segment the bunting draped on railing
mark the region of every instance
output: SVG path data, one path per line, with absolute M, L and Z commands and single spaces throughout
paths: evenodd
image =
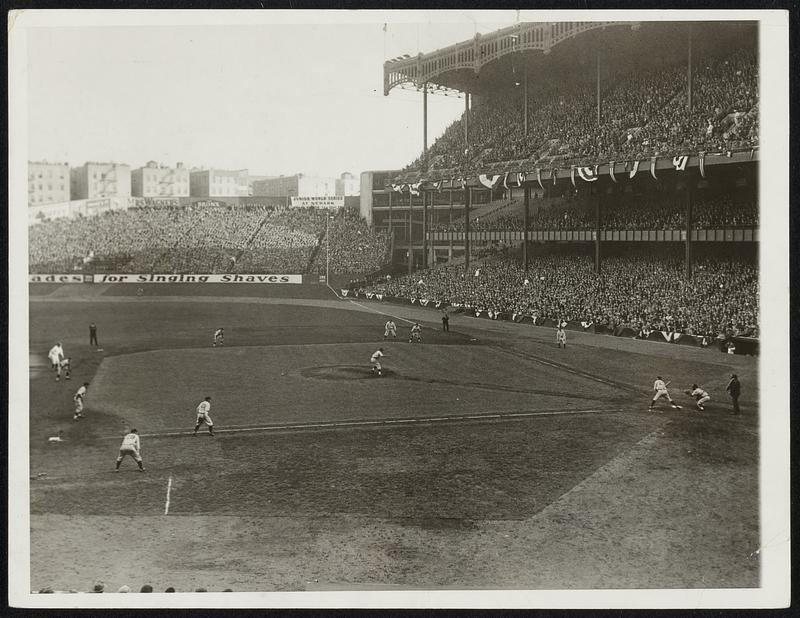
M 705 178 L 707 157 L 722 157 L 733 158 L 734 153 L 729 150 L 719 152 L 671 155 L 662 154 L 620 161 L 612 160 L 606 163 L 589 165 L 570 165 L 568 177 L 573 186 L 577 186 L 577 179 L 587 182 L 595 182 L 603 175 L 608 174 L 612 182 L 619 183 L 616 166 L 623 165 L 629 179 L 634 179 L 640 170 L 642 163 L 649 164 L 650 177 L 658 181 L 657 171 L 660 162 L 662 170 L 672 169 L 677 172 L 686 172 L 693 161 L 698 166 L 700 175 Z M 516 187 L 521 187 L 534 173 L 540 189 L 544 190 L 543 167 L 533 167 L 526 171 L 513 168 L 518 165 L 523 166 L 526 162 L 522 160 L 508 163 L 508 169 L 497 169 L 501 173 L 471 175 L 470 177 L 462 176 L 428 179 L 417 177 L 415 182 L 409 182 L 409 175 L 398 179 L 390 185 L 392 190 L 399 193 L 409 192 L 413 195 L 420 195 L 422 191 L 440 191 L 449 183 L 449 189 L 465 189 L 469 186 L 494 189 L 500 186 L 507 190 Z M 548 174 L 554 185 L 558 184 L 559 174 L 565 169 L 553 166 L 544 168 L 544 173 Z M 753 160 L 758 147 L 736 151 L 740 160 Z

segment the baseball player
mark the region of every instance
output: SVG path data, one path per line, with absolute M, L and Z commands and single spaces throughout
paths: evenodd
M 421 331 L 421 327 L 418 323 L 414 323 L 411 329 L 410 334 L 409 343 L 417 342 L 422 343 Z
M 662 397 L 666 397 L 668 401 L 673 409 L 682 409 L 681 407 L 673 402 L 666 387 L 672 382 L 664 382 L 661 376 L 657 376 L 653 388 L 655 395 L 650 403 L 649 408 L 651 412 L 654 408 L 655 402 Z
M 385 324 L 384 341 L 391 335 L 395 340 L 397 337 L 397 328 L 395 322 L 390 318 Z
M 213 339 L 212 347 L 216 347 L 218 346 L 222 347 L 224 344 L 224 329 L 221 327 L 214 332 Z
M 71 357 L 67 357 L 60 361 L 60 369 L 64 372 L 66 381 L 71 379 Z
M 210 436 L 214 438 L 213 427 L 213 422 L 209 415 L 211 406 L 210 402 L 212 397 L 208 396 L 197 406 L 196 413 L 196 427 L 195 425 L 193 436 L 196 436 L 199 428 L 204 422 L 207 425 Z
M 705 410 L 704 405 L 703 405 L 711 399 L 707 392 L 702 389 L 696 384 L 692 384 L 691 390 L 687 389 L 686 393 L 688 394 L 696 400 L 697 407 L 700 411 Z
M 84 382 L 82 386 L 77 390 L 73 397 L 74 407 L 74 411 L 73 420 L 76 421 L 80 418 L 84 418 L 82 413 L 84 406 L 84 400 L 87 395 L 87 388 L 90 384 L 88 382 Z
M 559 348 L 563 347 L 566 348 L 566 333 L 562 324 L 560 322 L 556 331 L 556 341 Z
M 115 472 L 119 472 L 120 466 L 125 456 L 131 456 L 136 462 L 140 472 L 145 472 L 142 459 L 140 453 L 140 439 L 136 428 L 132 428 L 124 437 L 119 450 L 119 454 L 116 460 Z
M 372 354 L 370 361 L 372 366 L 371 370 L 373 374 L 377 374 L 378 376 L 382 376 L 382 371 L 381 358 L 385 356 L 383 352 L 383 348 L 380 348 Z
M 48 357 L 51 363 L 51 367 L 56 373 L 56 381 L 60 381 L 61 371 L 61 360 L 63 360 L 65 356 L 61 342 L 57 342 L 48 352 Z

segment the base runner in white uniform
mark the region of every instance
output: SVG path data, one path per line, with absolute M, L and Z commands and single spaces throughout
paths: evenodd
M 657 400 L 665 396 L 673 409 L 682 409 L 680 405 L 675 404 L 671 398 L 667 389 L 668 383 L 664 382 L 661 376 L 657 376 L 653 388 L 655 392 L 655 395 L 651 401 L 649 406 L 649 410 L 652 411 Z
M 210 402 L 212 397 L 208 396 L 197 406 L 196 413 L 196 423 L 193 435 L 196 436 L 199 428 L 204 422 L 207 425 L 209 433 L 214 438 L 213 427 L 213 422 L 209 414 L 211 406 Z
M 125 456 L 130 456 L 135 460 L 141 473 L 145 471 L 140 453 L 140 440 L 137 429 L 133 428 L 124 437 L 119 450 L 119 454 L 116 460 L 116 465 L 115 472 L 119 472 L 120 466 Z
M 56 372 L 56 381 L 60 381 L 61 371 L 61 362 L 65 357 L 62 345 L 59 341 L 49 350 L 48 355 L 51 364 L 51 368 Z

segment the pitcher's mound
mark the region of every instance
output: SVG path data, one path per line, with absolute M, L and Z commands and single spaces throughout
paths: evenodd
M 304 369 L 300 372 L 304 377 L 329 380 L 343 380 L 382 379 L 394 376 L 394 372 L 383 368 L 383 376 L 377 376 L 368 365 L 336 365 L 330 366 L 311 367 Z

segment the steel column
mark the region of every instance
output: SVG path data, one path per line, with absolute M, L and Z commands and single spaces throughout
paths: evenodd
M 428 139 L 427 135 L 428 131 L 427 127 L 428 123 L 427 112 L 427 81 L 423 86 L 423 168 L 427 170 L 428 164 Z
M 691 112 L 693 105 L 693 78 L 692 55 L 692 25 L 688 23 L 687 68 L 687 109 Z
M 408 221 L 408 240 L 407 238 L 408 251 L 407 255 L 408 259 L 408 272 L 410 275 L 413 271 L 413 253 L 412 230 L 413 232 L 412 219 L 413 208 L 412 199 L 412 195 L 409 189 L 409 198 Z
M 530 195 L 530 187 L 526 186 L 524 189 L 524 205 L 523 228 L 523 249 L 522 253 L 523 259 L 523 266 L 525 274 L 527 275 L 528 269 L 528 235 L 529 217 Z
M 601 271 L 601 243 L 600 239 L 601 233 L 601 192 L 598 186 L 595 204 L 595 272 L 599 274 Z
M 685 190 L 686 212 L 686 228 L 685 251 L 685 276 L 687 280 L 691 280 L 693 273 L 693 249 L 691 239 L 691 233 L 693 225 L 693 194 L 694 178 L 690 176 L 686 184 Z
M 468 273 L 470 266 L 470 217 L 471 195 L 471 188 L 464 188 L 465 214 L 465 235 L 464 239 L 465 261 L 465 269 Z
M 428 241 L 427 237 L 428 231 L 428 209 L 427 198 L 428 192 L 422 190 L 422 206 L 423 210 L 422 229 L 422 268 L 428 268 Z
M 528 134 L 528 73 L 526 69 L 524 73 L 523 85 L 524 107 L 524 135 L 527 136 Z

